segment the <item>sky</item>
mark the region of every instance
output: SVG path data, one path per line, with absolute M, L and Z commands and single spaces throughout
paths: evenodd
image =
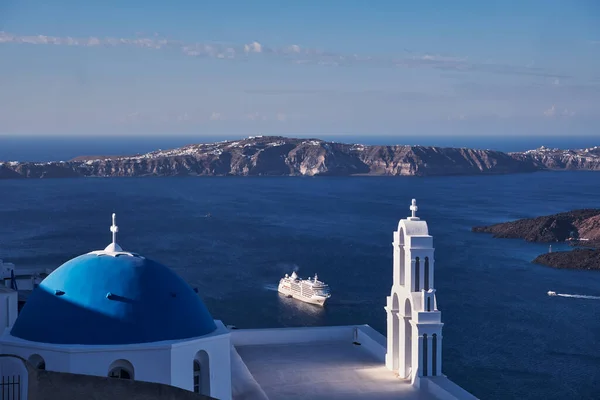
M 0 0 L 0 135 L 242 135 L 264 134 L 357 135 L 600 135 L 600 2 L 593 0 L 470 1 L 290 0 L 285 1 L 117 0 L 89 1 L 73 0 Z

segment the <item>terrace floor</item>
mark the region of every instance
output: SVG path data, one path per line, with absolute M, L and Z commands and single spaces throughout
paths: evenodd
M 308 343 L 236 346 L 237 351 L 256 381 L 271 400 L 284 399 L 296 400 L 305 399 L 317 400 L 326 399 L 343 399 L 352 400 L 365 399 L 380 400 L 417 399 L 424 400 L 432 398 L 430 394 L 415 388 L 405 381 L 399 379 L 372 355 L 359 346 L 344 341 Z

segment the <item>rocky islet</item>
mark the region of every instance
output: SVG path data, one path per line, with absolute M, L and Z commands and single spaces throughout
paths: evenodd
M 552 215 L 518 220 L 486 226 L 472 227 L 473 232 L 491 233 L 496 238 L 518 238 L 533 242 L 567 242 L 579 248 L 569 251 L 558 251 L 541 254 L 532 261 L 534 263 L 564 269 L 577 269 L 600 270 L 600 209 L 581 209 Z

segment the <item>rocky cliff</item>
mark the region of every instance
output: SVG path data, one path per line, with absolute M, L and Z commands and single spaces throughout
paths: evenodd
M 542 254 L 534 259 L 532 262 L 536 264 L 544 265 L 556 268 L 567 269 L 596 270 L 600 270 L 600 250 L 596 249 L 575 249 L 571 251 L 562 251 Z
M 600 209 L 580 209 L 548 216 L 544 216 L 519 220 L 487 226 L 473 227 L 472 232 L 479 232 L 490 233 L 497 238 L 519 238 L 534 242 L 562 242 L 570 240 L 576 240 L 579 242 L 600 243 Z
M 416 146 L 371 146 L 330 142 L 316 139 L 299 139 L 279 137 L 251 137 L 243 140 L 191 145 L 171 150 L 153 152 L 141 155 L 80 157 L 66 162 L 35 163 L 27 162 L 0 162 L 0 179 L 31 178 L 142 176 L 200 176 L 204 175 L 223 176 L 227 175 L 246 176 L 270 175 L 285 176 L 351 175 L 425 176 L 432 175 L 500 174 L 537 171 L 547 169 L 575 169 L 600 170 L 600 148 L 560 152 L 543 148 L 523 153 L 504 153 L 500 151 Z
M 532 164 L 539 169 L 560 170 L 587 170 L 600 171 L 600 146 L 596 146 L 592 148 L 576 150 L 572 150 L 550 149 L 543 146 L 535 150 L 531 150 L 521 153 L 509 153 L 511 157 L 517 160 L 527 162 Z
M 519 238 L 534 242 L 568 242 L 577 246 L 592 247 L 588 249 L 575 249 L 571 251 L 550 252 L 540 255 L 532 262 L 557 268 L 580 269 L 591 269 L 600 270 L 600 250 L 593 247 L 600 247 L 600 209 L 581 209 L 547 216 L 524 219 L 487 226 L 473 227 L 471 231 L 478 232 L 490 233 L 497 238 Z

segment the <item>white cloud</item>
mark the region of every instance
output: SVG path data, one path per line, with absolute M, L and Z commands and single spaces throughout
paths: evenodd
M 451 121 L 452 120 L 457 120 L 462 121 L 467 119 L 467 116 L 463 114 L 459 114 L 457 115 L 451 115 L 447 117 L 447 120 Z
M 98 38 L 92 37 L 93 38 L 89 38 L 87 44 L 89 46 L 96 46 L 101 44 L 100 40 Z
M 322 60 L 324 61 L 319 61 L 318 60 L 317 65 L 330 66 L 339 66 L 340 64 L 339 62 L 327 60 Z
M 146 123 L 161 122 L 194 123 L 210 121 L 253 121 L 259 122 L 270 121 L 285 122 L 289 120 L 289 115 L 283 112 L 273 113 L 264 113 L 258 112 L 234 114 L 230 114 L 226 115 L 217 111 L 212 111 L 207 117 L 205 113 L 203 116 L 196 111 L 183 111 L 177 111 L 151 112 L 147 111 L 141 112 L 137 111 L 122 115 L 119 119 L 119 122 L 126 123 Z
M 559 79 L 567 76 L 543 69 L 544 68 L 530 66 L 526 67 L 489 62 L 478 62 L 468 61 L 467 57 L 446 56 L 431 54 L 416 55 L 412 53 L 410 57 L 400 57 L 390 56 L 376 57 L 368 55 L 345 54 L 314 49 L 303 48 L 296 44 L 280 47 L 269 47 L 256 41 L 242 45 L 235 45 L 220 43 L 189 43 L 161 38 L 156 34 L 144 37 L 137 33 L 134 38 L 94 37 L 81 38 L 48 36 L 44 35 L 30 36 L 17 35 L 6 32 L 0 30 L 0 44 L 7 43 L 38 45 L 59 45 L 89 47 L 95 47 L 102 46 L 107 47 L 126 46 L 150 49 L 176 49 L 191 57 L 207 57 L 223 59 L 234 59 L 241 55 L 259 54 L 271 57 L 283 57 L 292 62 L 299 64 L 312 64 L 329 66 L 350 65 L 354 64 L 390 67 L 420 67 L 444 70 L 484 72 L 494 74 L 506 74 L 539 76 Z
M 243 116 L 245 119 L 253 121 L 271 121 L 286 122 L 289 117 L 286 113 L 280 112 L 273 114 L 268 114 L 256 112 L 251 112 L 253 113 L 248 113 Z
M 213 111 L 211 114 L 209 119 L 213 121 L 219 120 L 223 120 L 223 117 L 221 113 Z
M 575 112 L 567 109 L 564 109 L 561 114 L 562 116 L 566 116 L 571 117 L 575 115 Z
M 127 121 L 135 121 L 139 120 L 140 116 L 141 116 L 139 112 L 133 112 L 129 114 L 125 117 L 126 122 Z
M 546 110 L 542 113 L 547 117 L 555 117 L 559 116 L 566 117 L 573 117 L 576 113 L 573 111 L 569 110 L 565 108 L 561 111 L 557 109 L 556 105 L 552 105 L 549 109 Z
M 60 37 L 42 35 L 32 36 L 24 36 L 14 35 L 6 32 L 0 31 L 0 43 L 11 43 L 37 45 L 60 45 L 75 46 L 90 47 L 102 45 L 109 46 L 116 46 L 127 45 L 137 47 L 159 49 L 169 45 L 174 45 L 179 42 L 171 41 L 163 39 L 138 38 L 134 39 L 116 38 L 106 38 L 90 37 L 86 38 Z
M 424 54 L 426 55 L 412 57 L 413 59 L 426 61 L 445 62 L 464 62 L 468 59 L 465 57 L 455 57 L 436 55 Z
M 198 56 L 202 54 L 199 50 L 191 49 L 187 48 L 183 48 L 182 50 L 186 55 L 191 56 Z
M 551 107 L 543 112 L 544 115 L 548 117 L 552 117 L 556 115 L 556 109 L 555 105 L 552 105 Z
M 262 52 L 262 48 L 263 46 L 259 43 L 255 41 L 251 43 L 244 45 L 244 51 L 247 53 L 253 52 L 256 53 L 260 53 Z
M 246 114 L 246 118 L 253 121 L 260 121 L 260 120 L 264 121 L 268 120 L 268 117 L 257 112 L 253 112 L 255 113 L 250 113 Z

